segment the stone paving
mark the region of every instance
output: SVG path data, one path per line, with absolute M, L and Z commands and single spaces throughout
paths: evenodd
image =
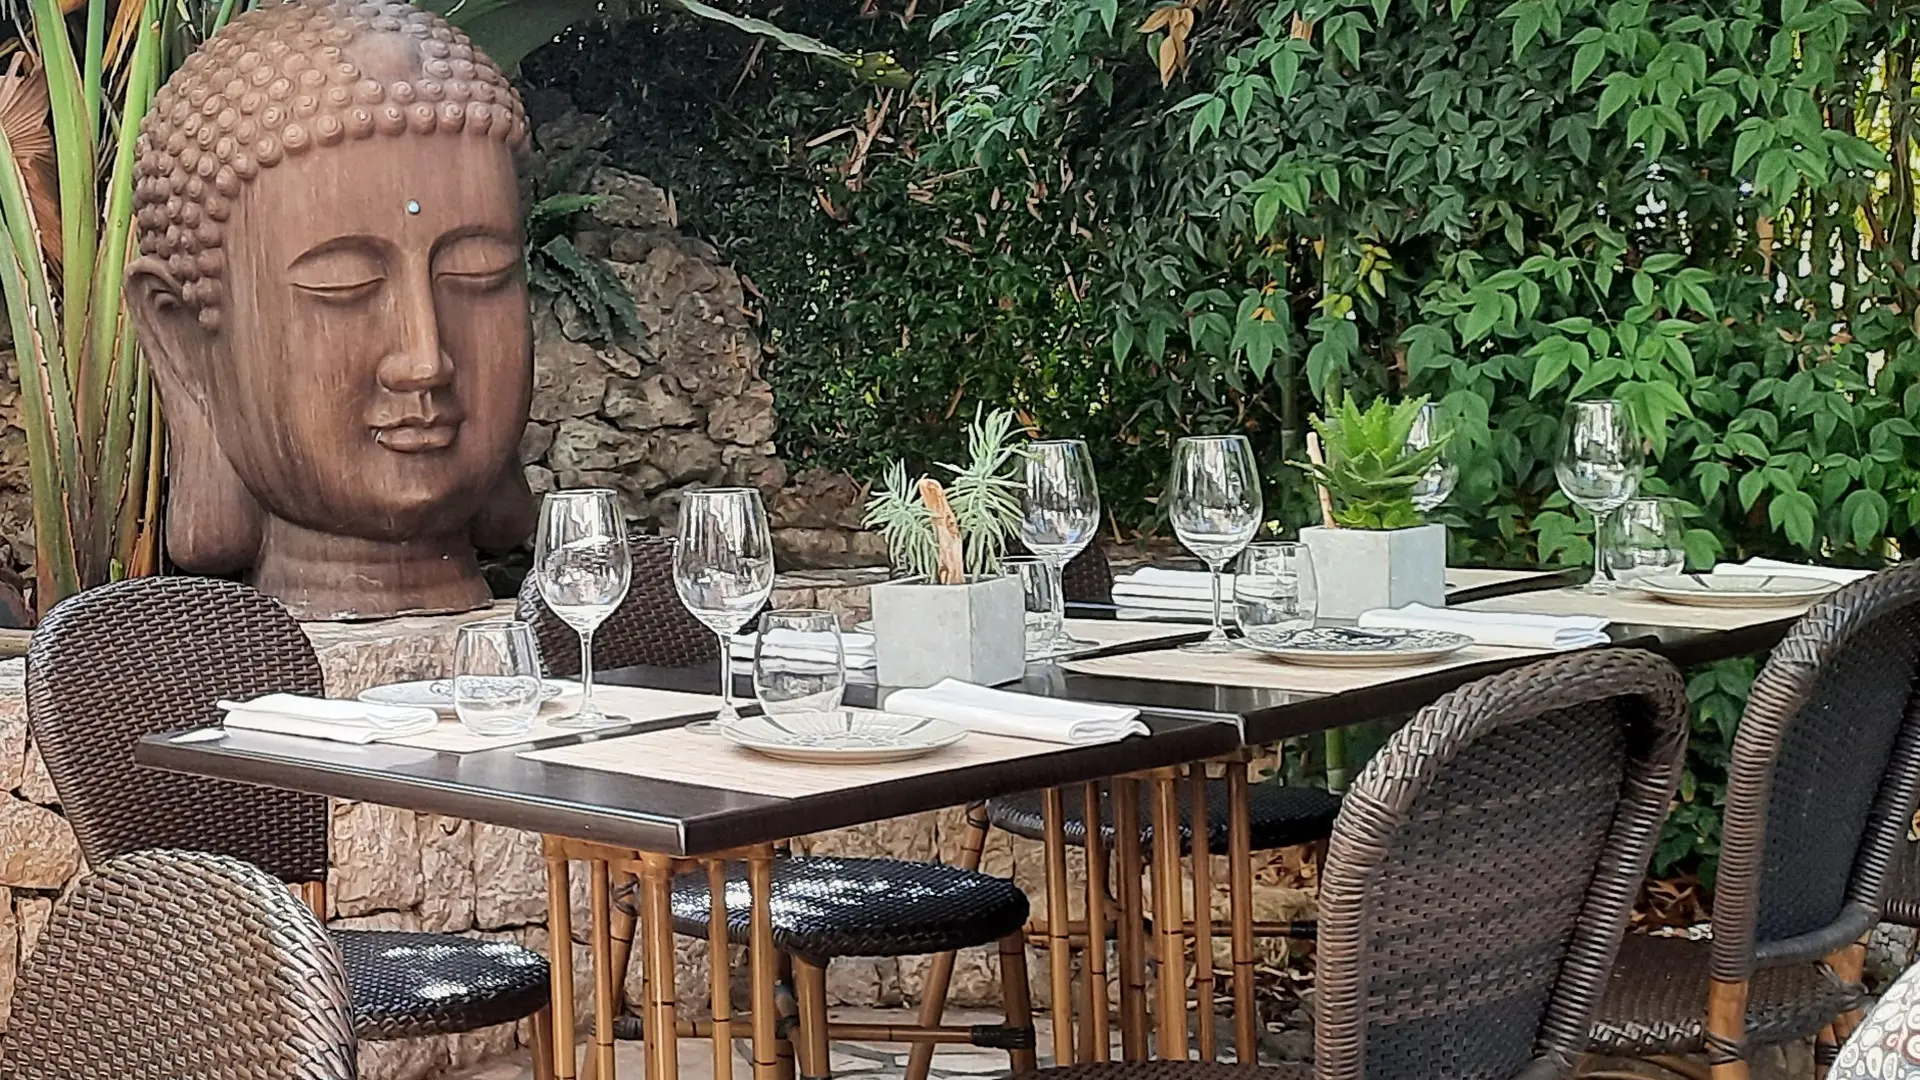
M 849 1080 L 893 1080 L 903 1075 L 908 1051 L 904 1045 L 837 1041 L 833 1046 L 832 1069 L 835 1076 Z M 1006 1075 L 1009 1070 L 1005 1052 L 962 1046 L 939 1047 L 934 1058 L 931 1080 L 975 1080 Z M 1762 1053 L 1752 1063 L 1752 1080 L 1799 1080 L 1813 1076 L 1811 1046 L 1799 1044 Z M 533 1080 L 525 1051 L 452 1076 L 452 1080 Z M 703 1039 L 682 1039 L 679 1045 L 680 1080 L 710 1080 L 713 1076 L 711 1042 Z M 915 1018 L 909 1010 L 835 1009 L 835 1020 L 868 1023 L 913 1023 Z M 1679 1080 L 1674 1074 L 1633 1062 L 1597 1059 L 1587 1062 L 1582 1071 L 1607 1069 L 1650 1080 Z M 624 1042 L 617 1045 L 617 1076 L 626 1080 L 639 1080 L 644 1075 L 643 1046 L 638 1042 Z M 998 1012 L 949 1009 L 948 1024 L 998 1023 Z M 1296 1040 L 1275 1037 L 1298 1033 L 1268 1032 L 1262 1047 L 1263 1063 L 1275 1049 L 1289 1058 Z M 735 1042 L 733 1080 L 748 1080 L 752 1072 L 745 1041 Z M 1035 1019 L 1042 1068 L 1053 1060 L 1043 1051 L 1051 1045 L 1051 1025 L 1044 1015 Z M 1219 1031 L 1231 1031 L 1224 1016 Z M 1223 1051 L 1223 1060 L 1231 1060 L 1231 1049 Z

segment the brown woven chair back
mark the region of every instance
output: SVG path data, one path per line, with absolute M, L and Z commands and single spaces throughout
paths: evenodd
M 635 536 L 628 538 L 632 561 L 631 585 L 626 599 L 594 633 L 595 669 L 637 666 L 668 668 L 697 668 L 718 667 L 718 637 L 692 616 L 679 601 L 671 572 L 676 539 L 662 536 Z M 555 615 L 540 596 L 536 575 L 530 571 L 518 594 L 517 617 L 531 624 L 543 668 L 549 677 L 572 678 L 580 673 L 580 645 L 577 633 Z
M 255 867 L 227 857 L 192 852 L 150 851 L 110 859 L 88 874 L 54 910 L 15 988 L 10 1024 L 0 1038 L 0 1080 L 352 1080 L 356 1075 L 352 1014 L 341 960 L 318 920 L 286 887 Z
M 279 604 L 243 584 L 203 578 L 167 577 L 126 580 L 81 593 L 56 606 L 33 635 L 27 658 L 26 692 L 29 726 L 88 863 L 96 866 L 119 854 L 156 847 L 211 851 L 246 860 L 289 882 L 322 881 L 326 875 L 328 813 L 325 798 L 143 768 L 134 763 L 135 746 L 143 735 L 219 724 L 218 701 L 279 692 L 323 694 L 322 672 L 307 636 Z
M 1109 603 L 1112 599 L 1113 574 L 1100 537 L 1096 535 L 1092 543 L 1062 568 L 1062 593 L 1065 601 L 1082 603 Z
M 1810 609 L 1777 645 L 1756 680 L 1733 744 L 1714 907 L 1713 976 L 1729 983 L 1746 979 L 1757 966 L 1821 957 L 1853 943 L 1877 921 L 1888 871 L 1905 838 L 1920 787 L 1920 565 L 1907 563 L 1843 588 Z
M 1569 1076 L 1601 997 L 1679 775 L 1688 715 L 1683 681 L 1671 664 L 1639 650 L 1594 650 L 1548 660 L 1462 686 L 1420 711 L 1368 764 L 1347 794 L 1334 828 L 1319 893 L 1315 1076 L 1320 1080 L 1428 1080 L 1502 1080 Z

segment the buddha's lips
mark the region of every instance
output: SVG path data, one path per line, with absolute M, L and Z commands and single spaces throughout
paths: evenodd
M 431 421 L 411 421 L 375 428 L 375 440 L 388 450 L 404 453 L 415 453 L 444 449 L 452 445 L 458 432 L 459 424 L 442 419 Z

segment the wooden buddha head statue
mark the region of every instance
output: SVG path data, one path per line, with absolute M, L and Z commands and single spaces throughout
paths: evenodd
M 204 44 L 159 92 L 139 135 L 135 200 L 140 257 L 128 267 L 128 304 L 159 388 L 170 441 L 167 546 L 176 565 L 207 574 L 245 573 L 303 619 L 347 619 L 474 609 L 490 602 L 475 550 L 512 548 L 530 533 L 535 509 L 516 456 L 531 393 L 531 340 L 517 163 L 528 142 L 526 114 L 502 73 L 442 18 L 393 0 L 288 0 L 245 13 Z

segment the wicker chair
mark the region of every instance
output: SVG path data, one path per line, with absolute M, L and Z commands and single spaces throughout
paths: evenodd
M 1866 1015 L 1841 1048 L 1829 1076 L 1829 1080 L 1920 1080 L 1920 966 L 1900 976 Z
M 1745 1078 L 1748 1049 L 1819 1035 L 1818 1060 L 1827 1062 L 1862 993 L 1858 982 L 1864 951 L 1857 943 L 1877 921 L 1891 864 L 1904 839 L 1920 788 L 1920 563 L 1908 563 L 1848 586 L 1814 606 L 1787 634 L 1756 679 L 1732 749 L 1710 941 L 1641 937 L 1629 938 L 1590 1036 L 1594 1053 L 1657 1059 L 1677 1072 L 1697 1074 L 1698 1068 L 1671 1056 L 1704 1052 L 1715 1078 Z
M 716 635 L 693 617 L 679 601 L 673 582 L 674 537 L 636 536 L 628 538 L 633 568 L 628 596 L 594 633 L 595 669 L 635 666 L 714 669 L 720 660 Z M 580 647 L 578 633 L 558 618 L 541 598 L 535 574 L 529 573 L 518 594 L 517 617 L 531 625 L 545 674 L 558 678 L 576 678 L 580 672 Z
M 824 1080 L 830 1073 L 829 1040 L 836 1030 L 827 1017 L 826 969 L 835 958 L 924 955 L 998 943 L 1005 1024 L 975 1025 L 962 1033 L 974 1045 L 1007 1051 L 1015 1072 L 1032 1071 L 1035 1061 L 1035 1038 L 1027 987 L 1024 925 L 1029 913 L 1028 899 L 1015 882 L 956 867 L 891 859 L 795 856 L 773 859 L 771 905 L 774 944 L 791 957 L 800 1022 L 795 1040 L 802 1078 Z M 710 882 L 703 872 L 676 877 L 671 900 L 675 931 L 706 941 L 712 908 Z M 732 944 L 749 945 L 751 896 L 743 864 L 730 864 L 725 887 L 727 931 Z M 930 1032 L 892 1027 L 896 1039 L 931 1048 Z M 871 1029 L 862 1029 L 858 1036 L 871 1039 Z
M 315 916 L 276 879 L 239 860 L 193 852 L 147 851 L 110 859 L 85 876 L 54 911 L 15 988 L 10 1025 L 0 1035 L 0 1080 L 354 1080 L 356 1047 L 346 981 L 339 955 Z
M 245 585 L 198 577 L 129 579 L 81 593 L 56 606 L 33 636 L 28 655 L 26 686 L 29 725 L 88 863 L 96 866 L 124 853 L 158 847 L 207 851 L 245 860 L 284 882 L 302 884 L 319 899 L 327 875 L 329 814 L 326 798 L 138 767 L 133 747 L 143 735 L 217 723 L 216 701 L 280 692 L 323 693 L 321 667 L 304 632 L 277 603 Z M 453 935 L 375 931 L 338 931 L 334 936 L 351 985 L 356 1035 L 364 1041 L 458 1033 L 535 1016 L 536 1040 L 544 1034 L 550 990 L 545 959 L 516 945 Z
M 1548 1080 L 1571 1075 L 1679 777 L 1688 715 L 1682 679 L 1667 662 L 1638 650 L 1598 650 L 1558 657 L 1480 680 L 1444 695 L 1392 736 L 1351 787 L 1334 829 L 1321 882 L 1314 1067 L 1255 1068 L 1176 1062 L 1082 1065 L 1045 1074 L 1051 1080 L 1428 1080 Z
M 1064 601 L 1080 603 L 1111 603 L 1113 574 L 1104 549 L 1104 543 L 1097 535 L 1089 546 L 1065 564 L 1062 571 L 1062 590 Z

